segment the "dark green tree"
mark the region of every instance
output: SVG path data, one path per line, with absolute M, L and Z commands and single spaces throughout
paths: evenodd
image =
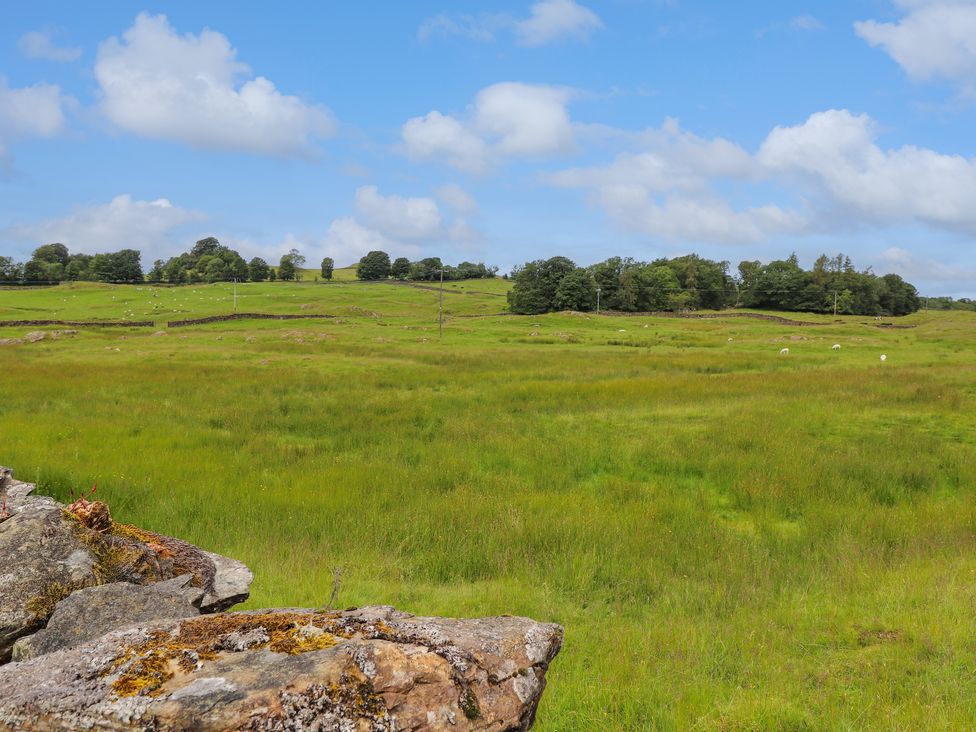
M 361 280 L 382 280 L 389 277 L 391 269 L 391 264 L 389 256 L 386 252 L 375 250 L 362 257 L 357 266 L 356 277 Z
M 332 280 L 334 271 L 334 260 L 330 257 L 324 257 L 321 263 L 321 275 L 324 280 Z
M 267 280 L 269 276 L 270 270 L 269 266 L 266 261 L 258 257 L 253 257 L 248 266 L 248 279 L 255 282 L 259 282 Z
M 400 257 L 392 262 L 390 273 L 392 278 L 398 280 L 405 280 L 409 278 L 411 267 L 410 261 L 404 257 Z

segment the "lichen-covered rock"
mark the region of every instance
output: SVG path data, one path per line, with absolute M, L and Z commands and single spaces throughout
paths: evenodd
M 148 729 L 241 730 L 525 730 L 531 726 L 545 683 L 545 672 L 563 642 L 561 627 L 512 616 L 466 620 L 416 617 L 383 606 L 333 613 L 291 609 L 218 614 L 143 624 L 138 628 L 116 631 L 76 648 L 0 667 L 0 730 Z
M 19 639 L 13 647 L 12 660 L 20 661 L 55 651 L 65 650 L 98 638 L 111 631 L 158 620 L 192 617 L 199 614 L 198 606 L 204 595 L 202 588 L 192 586 L 193 575 L 184 575 L 174 579 L 147 585 L 139 585 L 123 582 L 85 588 L 74 592 L 58 603 L 45 628 L 32 635 Z
M 143 585 L 168 580 L 187 573 L 193 576 L 193 582 L 204 594 L 199 604 L 200 612 L 218 612 L 247 599 L 253 575 L 243 563 L 202 550 L 184 541 L 114 522 L 105 503 L 81 499 L 67 507 L 47 497 L 30 495 L 35 486 L 17 481 L 9 469 L 0 467 L 0 664 L 9 661 L 14 641 L 43 627 L 59 602 L 76 590 L 120 581 Z

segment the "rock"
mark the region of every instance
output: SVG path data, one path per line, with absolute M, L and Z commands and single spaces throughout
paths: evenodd
M 46 334 L 42 331 L 35 331 L 27 333 L 24 337 L 24 340 L 29 343 L 35 343 L 45 339 Z
M 19 638 L 40 628 L 53 611 L 56 604 L 76 589 L 97 584 L 95 569 L 97 559 L 92 551 L 80 540 L 78 530 L 62 516 L 63 506 L 49 498 L 12 498 L 8 487 L 7 506 L 10 516 L 0 523 L 0 664 L 9 660 L 13 643 Z
M 23 339 L 17 338 L 5 338 L 0 340 L 0 346 L 19 345 L 23 343 Z
M 0 505 L 8 516 L 0 521 L 0 664 L 9 661 L 15 640 L 41 629 L 59 602 L 75 591 L 96 585 L 123 582 L 146 585 L 190 574 L 203 595 L 198 604 L 201 612 L 219 612 L 247 599 L 253 575 L 242 562 L 202 550 L 184 541 L 113 521 L 106 504 L 82 499 L 66 507 L 50 498 L 30 495 L 34 486 L 15 481 L 9 469 L 0 468 Z
M 30 636 L 18 640 L 13 648 L 13 661 L 21 661 L 55 651 L 69 649 L 100 637 L 111 631 L 152 621 L 197 616 L 204 591 L 191 585 L 193 575 L 183 575 L 173 579 L 145 586 L 122 582 L 90 587 L 76 591 L 58 603 L 45 628 Z
M 371 607 L 339 613 L 287 610 L 229 613 L 147 623 L 137 628 L 115 631 L 76 648 L 0 667 L 0 729 L 227 730 L 527 730 L 531 725 L 544 687 L 547 668 L 559 650 L 563 636 L 561 627 L 512 616 L 466 620 L 415 617 L 387 607 Z

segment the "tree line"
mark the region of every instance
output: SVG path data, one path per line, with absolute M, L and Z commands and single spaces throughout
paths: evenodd
M 147 274 L 142 271 L 140 252 L 131 248 L 116 252 L 91 255 L 80 253 L 71 254 L 66 246 L 60 243 L 46 244 L 36 249 L 27 263 L 19 263 L 7 256 L 0 256 L 0 283 L 46 283 L 55 284 L 66 281 L 121 282 L 141 282 L 177 284 L 207 283 L 236 280 L 240 281 L 291 280 L 301 279 L 301 269 L 307 259 L 295 248 L 281 257 L 276 269 L 258 256 L 248 262 L 236 251 L 223 245 L 215 237 L 207 237 L 196 242 L 191 250 L 165 260 L 156 260 Z
M 372 281 L 391 279 L 397 280 L 426 281 L 444 280 L 451 281 L 474 279 L 489 279 L 495 277 L 499 267 L 487 266 L 483 263 L 461 262 L 458 266 L 444 265 L 439 257 L 426 258 L 412 262 L 408 258 L 401 257 L 391 261 L 389 255 L 383 251 L 375 250 L 362 257 L 356 267 L 356 275 L 358 279 Z
M 508 295 L 509 308 L 515 313 L 532 314 L 564 310 L 589 311 L 599 309 L 629 312 L 678 311 L 735 307 L 862 315 L 904 315 L 917 311 L 921 304 L 916 288 L 894 273 L 879 277 L 869 270 L 856 271 L 849 257 L 840 254 L 835 257 L 820 256 L 810 271 L 801 267 L 795 254 L 786 259 L 763 264 L 758 261 L 743 261 L 734 276 L 727 261 L 717 262 L 692 254 L 644 262 L 617 257 L 586 267 L 580 267 L 568 258 L 560 256 L 529 262 L 515 268 L 510 276 L 514 284 Z
M 140 252 L 132 249 L 123 249 L 117 252 L 90 255 L 81 253 L 71 254 L 65 245 L 57 242 L 37 247 L 28 263 L 17 263 L 11 257 L 0 256 L 0 282 L 10 283 L 27 282 L 96 281 L 141 281 L 143 277 Z

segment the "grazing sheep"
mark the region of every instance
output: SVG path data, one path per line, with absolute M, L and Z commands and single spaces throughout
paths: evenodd
M 831 346 L 832 350 L 839 350 L 841 349 L 841 345 L 839 344 L 835 344 Z
M 733 342 L 733 338 L 731 337 L 730 336 L 727 340 L 727 342 Z
M 791 349 L 787 348 L 782 348 L 780 351 L 780 355 L 789 355 Z
M 888 357 L 884 354 L 883 353 L 880 357 L 880 361 L 883 362 L 885 362 L 887 358 Z

